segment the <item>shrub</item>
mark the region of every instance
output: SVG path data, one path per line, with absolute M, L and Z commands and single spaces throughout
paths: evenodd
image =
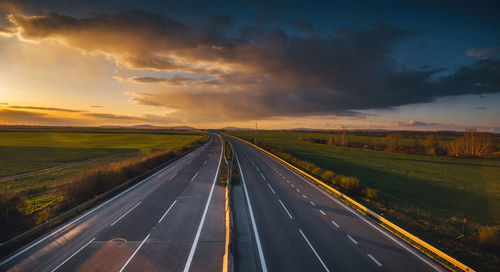
M 359 179 L 355 177 L 349 177 L 342 176 L 340 179 L 339 185 L 348 192 L 354 194 L 359 194 L 361 191 L 361 185 Z
M 368 186 L 364 192 L 364 194 L 367 198 L 372 199 L 376 199 L 378 197 L 378 193 L 379 191 L 375 189 L 369 188 Z
M 319 177 L 321 177 L 324 171 L 320 168 L 319 167 L 315 167 L 312 171 L 311 173 L 316 176 Z
M 499 249 L 500 247 L 500 226 L 481 226 L 478 230 L 478 234 L 479 242 L 480 246 L 485 249 Z
M 8 193 L 10 194 L 0 195 L 0 211 L 6 218 L 10 214 L 21 214 L 23 210 L 26 205 L 26 198 L 22 195 L 18 193 Z
M 327 170 L 323 172 L 321 176 L 322 179 L 327 182 L 331 182 L 334 183 L 335 173 L 331 171 Z

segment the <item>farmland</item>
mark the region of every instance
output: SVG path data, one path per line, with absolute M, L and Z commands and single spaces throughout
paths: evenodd
M 456 216 L 484 224 L 500 224 L 500 161 L 487 159 L 473 159 L 412 155 L 323 145 L 297 140 L 300 133 L 290 132 L 259 132 L 258 137 L 260 143 L 279 149 L 300 159 L 312 162 L 322 168 L 334 171 L 343 175 L 359 177 L 363 184 L 379 190 L 380 201 L 389 203 L 395 206 L 416 208 L 424 210 L 436 215 L 448 217 Z M 229 134 L 250 139 L 254 133 L 236 131 Z
M 45 220 L 57 214 L 57 212 L 49 215 L 47 208 L 55 207 L 64 198 L 61 193 L 62 185 L 66 184 L 71 178 L 91 169 L 98 169 L 104 166 L 127 161 L 131 163 L 147 156 L 154 156 L 158 151 L 170 150 L 174 153 L 184 147 L 202 138 L 202 134 L 191 132 L 136 130 L 132 131 L 124 130 L 116 130 L 96 129 L 92 131 L 88 129 L 66 129 L 62 131 L 56 128 L 46 128 L 42 131 L 29 128 L 12 130 L 0 129 L 0 196 L 18 195 L 25 199 L 25 204 L 18 209 L 26 216 L 35 216 L 35 223 Z

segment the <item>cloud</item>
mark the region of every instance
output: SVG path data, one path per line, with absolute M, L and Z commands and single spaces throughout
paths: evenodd
M 479 106 L 478 107 L 474 107 L 473 109 L 482 111 L 486 111 L 487 109 L 487 107 Z
M 101 108 L 104 106 L 96 105 L 92 105 L 89 107 L 96 108 Z
M 416 121 L 413 120 L 405 122 L 399 121 L 394 121 L 390 123 L 394 126 L 405 127 L 420 127 L 424 126 L 429 127 L 442 125 L 438 123 L 429 123 L 420 121 Z
M 127 79 L 135 83 L 159 83 L 165 85 L 147 93 L 131 94 L 131 99 L 136 103 L 173 109 L 180 113 L 205 117 L 236 119 L 266 118 L 276 116 L 300 116 L 315 114 L 328 114 L 345 115 L 352 111 L 386 108 L 416 103 L 431 102 L 438 97 L 468 94 L 500 93 L 500 59 L 482 59 L 470 66 L 463 67 L 445 76 L 437 76 L 444 68 L 402 69 L 392 56 L 394 46 L 399 42 L 414 35 L 413 31 L 380 24 L 368 29 L 354 28 L 341 28 L 323 36 L 313 32 L 306 35 L 292 35 L 280 29 L 268 29 L 252 26 L 235 28 L 228 18 L 212 18 L 212 23 L 183 22 L 143 11 L 130 11 L 108 15 L 102 14 L 84 18 L 77 18 L 55 13 L 38 16 L 28 16 L 21 14 L 11 14 L 8 19 L 22 39 L 37 41 L 50 39 L 85 52 L 104 54 L 131 68 L 172 71 L 190 75 L 179 77 L 134 77 Z M 308 26 L 306 21 L 297 20 L 290 23 L 307 31 L 314 28 Z
M 314 30 L 313 24 L 303 18 L 294 18 L 289 21 L 289 22 L 293 29 L 297 32 L 313 32 Z
M 486 48 L 478 49 L 474 48 L 467 51 L 466 50 L 466 55 L 471 57 L 480 58 L 486 58 L 491 56 L 495 56 L 500 54 L 500 47 L 497 47 L 493 48 Z
M 18 109 L 24 109 L 35 110 L 52 111 L 71 112 L 76 112 L 74 113 L 81 112 L 85 112 L 81 110 L 69 109 L 62 108 L 46 107 L 27 106 L 8 106 L 9 108 Z
M 138 116 L 118 115 L 106 113 L 86 113 L 83 115 L 90 117 L 101 119 L 115 120 L 122 121 L 137 121 L 144 122 L 161 123 L 166 124 L 164 123 L 178 122 L 178 120 L 174 118 L 171 118 L 166 116 L 162 116 L 149 114 L 142 116 Z

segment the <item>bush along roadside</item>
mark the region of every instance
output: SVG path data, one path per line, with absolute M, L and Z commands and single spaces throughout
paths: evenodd
M 22 214 L 24 197 L 20 195 L 0 195 L 0 209 L 5 213 L 0 213 L 0 230 L 5 242 L 0 243 L 0 257 L 5 255 L 45 232 L 83 212 L 135 183 L 171 161 L 192 151 L 207 141 L 208 136 L 204 134 L 204 137 L 175 151 L 169 150 L 162 150 L 146 156 L 107 164 L 83 172 L 65 181 L 57 190 L 60 200 L 53 206 L 47 208 L 47 212 L 33 215 Z M 44 221 L 39 220 L 38 216 L 44 216 Z
M 378 198 L 378 190 L 363 186 L 358 178 L 339 175 L 331 171 L 320 168 L 309 162 L 300 160 L 287 153 L 258 142 L 260 147 L 274 154 L 284 160 L 314 176 L 365 205 L 398 225 L 402 226 L 408 231 L 428 241 L 443 251 L 481 271 L 500 271 L 500 226 L 483 226 L 463 218 L 447 218 L 431 215 L 427 212 L 413 207 L 395 207 Z

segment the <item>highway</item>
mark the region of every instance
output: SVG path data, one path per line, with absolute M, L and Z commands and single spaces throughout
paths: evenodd
M 261 271 L 446 271 L 446 269 L 379 226 L 371 220 L 365 217 L 260 150 L 228 136 L 239 162 L 246 203 L 253 233 L 255 254 Z
M 225 248 L 224 199 L 224 188 L 215 183 L 222 156 L 222 147 L 220 138 L 212 135 L 209 142 L 162 169 L 153 175 L 59 228 L 28 245 L 0 262 L 0 271 L 220 271 Z

